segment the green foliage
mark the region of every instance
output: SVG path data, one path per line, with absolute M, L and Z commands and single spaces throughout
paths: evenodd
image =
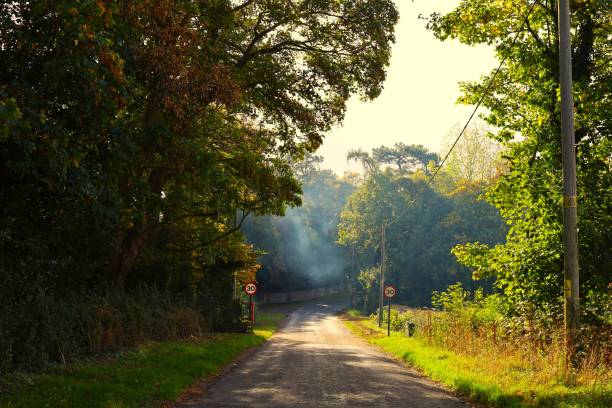
M 487 296 L 484 295 L 482 289 L 477 289 L 473 294 L 465 290 L 460 282 L 449 286 L 444 292 L 433 292 L 432 297 L 432 305 L 436 308 L 446 312 L 445 316 L 449 316 L 452 319 L 466 322 L 470 327 L 489 327 L 493 325 L 501 324 L 505 314 L 503 298 L 498 294 L 494 294 Z
M 362 152 L 360 160 L 371 164 L 363 182 L 349 198 L 340 215 L 338 242 L 355 252 L 358 267 L 365 269 L 380 262 L 381 228 L 384 221 L 386 225 L 386 281 L 398 286 L 398 301 L 412 305 L 428 305 L 430 301 L 429 294 L 434 290 L 440 290 L 457 281 L 473 285 L 468 269 L 458 264 L 449 251 L 458 244 L 476 240 L 492 244 L 502 241 L 505 228 L 496 210 L 479 198 L 487 184 L 481 183 L 471 183 L 464 181 L 454 184 L 449 193 L 425 186 L 424 163 L 413 172 L 390 168 L 381 169 L 373 157 Z M 420 191 L 424 191 L 418 201 L 413 203 Z M 351 155 L 357 157 L 356 152 Z
M 443 382 L 474 400 L 498 406 L 583 406 L 604 407 L 610 404 L 610 374 L 608 356 L 611 348 L 609 328 L 603 327 L 596 332 L 585 331 L 578 362 L 573 371 L 564 370 L 566 352 L 562 332 L 548 321 L 546 315 L 534 307 L 531 313 L 522 314 L 524 319 L 518 327 L 514 316 L 508 313 L 508 301 L 502 293 L 484 296 L 481 289 L 470 293 L 458 282 L 442 292 L 434 292 L 432 302 L 438 311 L 401 308 L 391 310 L 390 326 L 395 332 L 388 338 L 385 331 L 378 328 L 375 314 L 366 322 L 359 322 L 357 316 L 352 316 L 351 326 L 358 334 L 366 335 L 370 341 L 423 370 L 427 376 Z M 413 325 L 412 337 L 406 337 L 407 324 Z M 388 319 L 387 309 L 383 309 L 384 321 Z
M 458 311 L 464 309 L 469 296 L 468 292 L 464 290 L 461 283 L 457 283 L 449 286 L 445 291 L 441 292 L 434 291 L 432 294 L 432 305 L 436 308 L 448 311 Z
M 392 310 L 391 323 L 393 330 L 405 332 L 408 323 L 413 325 L 413 334 L 419 342 L 430 347 L 448 351 L 471 360 L 469 364 L 479 371 L 508 375 L 520 365 L 531 378 L 527 381 L 535 381 L 538 387 L 550 384 L 561 385 L 563 393 L 576 390 L 569 387 L 601 389 L 592 395 L 596 402 L 609 391 L 605 384 L 609 383 L 610 363 L 607 358 L 612 347 L 610 329 L 605 327 L 594 329 L 590 328 L 583 330 L 583 343 L 578 353 L 573 371 L 566 370 L 564 336 L 560 327 L 554 325 L 543 311 L 535 307 L 521 315 L 521 321 L 508 312 L 509 303 L 503 294 L 484 295 L 481 289 L 470 292 L 458 283 L 450 286 L 444 292 L 434 292 L 432 302 L 438 311 L 402 308 L 398 310 Z M 578 398 L 579 396 L 562 395 L 560 400 Z M 515 382 L 505 386 L 510 390 L 514 390 Z M 376 323 L 376 316 L 372 315 L 372 324 Z M 384 309 L 384 320 L 388 318 Z M 474 361 L 471 356 L 478 356 Z
M 105 296 L 108 288 L 129 293 L 146 284 L 183 297 L 200 299 L 201 312 L 209 315 L 211 328 L 221 328 L 235 321 L 240 312 L 222 307 L 230 301 L 233 273 L 252 279 L 257 267 L 257 255 L 238 233 L 248 215 L 283 215 L 287 206 L 300 205 L 301 186 L 291 165 L 320 146 L 323 133 L 342 120 L 347 100 L 355 93 L 368 100 L 380 94 L 398 16 L 392 0 L 373 0 L 321 2 L 247 1 L 240 5 L 228 0 L 197 2 L 184 0 L 94 1 L 62 1 L 0 2 L 0 278 L 4 311 L 1 331 L 15 337 L 1 340 L 13 344 L 45 343 L 46 331 L 23 333 L 4 328 L 6 315 L 25 315 L 42 298 Z M 10 358 L 15 362 L 27 354 Z
M 474 120 L 465 130 L 456 144 L 457 138 L 463 128 L 458 124 L 451 130 L 443 142 L 442 152 L 451 152 L 445 164 L 445 172 L 441 175 L 443 179 L 448 178 L 451 183 L 455 184 L 464 180 L 470 182 L 487 182 L 499 175 L 503 168 L 504 162 L 500 155 L 502 151 L 501 144 L 489 136 L 494 130 L 484 122 Z M 439 184 L 440 180 L 435 181 Z
M 403 143 L 396 143 L 393 148 L 381 146 L 372 150 L 372 157 L 375 162 L 379 164 L 384 164 L 397 166 L 398 173 L 411 172 L 421 170 L 427 173 L 431 161 L 436 165 L 439 159 L 438 154 L 428 151 L 423 145 L 406 145 Z
M 157 407 L 175 399 L 188 387 L 199 380 L 216 374 L 241 352 L 258 345 L 269 338 L 285 315 L 278 313 L 263 313 L 259 317 L 253 334 L 216 334 L 208 337 L 181 341 L 155 342 L 142 345 L 136 350 L 111 356 L 103 361 L 91 361 L 54 368 L 43 373 L 22 377 L 16 377 L 13 383 L 0 384 L 5 386 L 6 390 L 0 397 L 0 406 L 13 408 L 22 407 L 26 408 L 38 406 L 65 407 L 68 401 L 70 407 Z
M 104 295 L 75 294 L 61 299 L 50 295 L 40 296 L 26 305 L 4 305 L 0 307 L 0 331 L 3 335 L 0 341 L 3 347 L 0 353 L 0 372 L 5 373 L 13 368 L 31 370 L 43 367 L 53 362 L 69 362 L 82 357 L 121 349 L 137 345 L 147 341 L 188 338 L 201 335 L 220 325 L 215 309 L 201 304 L 202 300 L 181 298 L 168 292 L 162 292 L 154 288 L 138 290 L 129 295 L 116 292 Z M 244 330 L 244 326 L 235 321 L 230 328 L 230 317 L 240 314 L 232 310 L 237 304 L 228 303 L 215 305 L 228 315 L 223 321 L 225 327 L 237 331 Z
M 467 243 L 454 248 L 454 252 L 461 263 L 473 269 L 476 278 L 493 276 L 509 305 L 509 313 L 515 317 L 517 330 L 526 330 L 532 319 L 561 322 L 563 289 L 562 206 L 557 19 L 556 2 L 540 2 L 535 6 L 524 31 L 518 34 L 516 45 L 510 50 L 511 34 L 520 26 L 530 3 L 498 1 L 462 1 L 456 9 L 445 15 L 433 14 L 428 21 L 428 26 L 439 39 L 456 38 L 467 44 L 488 44 L 494 46 L 499 58 L 507 56 L 507 61 L 493 85 L 493 89 L 483 102 L 489 113 L 485 115 L 486 121 L 499 129 L 490 136 L 503 144 L 508 168 L 486 195 L 487 201 L 496 206 L 509 225 L 506 243 L 497 246 L 486 243 Z M 612 212 L 610 208 L 612 189 L 610 120 L 611 66 L 607 62 L 611 51 L 609 37 L 610 24 L 608 4 L 595 0 L 572 3 L 573 47 L 573 69 L 576 130 L 575 134 L 577 159 L 580 272 L 583 321 L 599 326 L 607 324 L 609 296 L 610 259 Z M 459 100 L 464 103 L 474 103 L 482 94 L 490 75 L 475 83 L 462 83 L 464 94 Z
M 378 304 L 378 296 L 380 288 L 379 282 L 380 266 L 375 266 L 361 270 L 357 276 L 357 280 L 361 286 L 361 290 L 363 294 L 363 299 L 362 310 L 368 312 L 373 310 Z
M 609 381 L 600 378 L 602 373 L 586 376 L 582 375 L 580 383 L 575 385 L 565 385 L 557 379 L 558 368 L 550 358 L 550 353 L 559 351 L 552 349 L 541 355 L 530 350 L 528 353 L 514 352 L 501 348 L 490 348 L 481 342 L 475 344 L 474 348 L 470 347 L 472 337 L 463 337 L 454 332 L 449 334 L 464 346 L 461 351 L 430 342 L 427 335 L 429 331 L 417 329 L 415 337 L 406 337 L 403 333 L 393 332 L 387 338 L 386 327 L 379 329 L 375 320 L 359 320 L 357 316 L 352 316 L 345 323 L 353 333 L 358 334 L 370 343 L 378 346 L 398 359 L 410 365 L 428 377 L 443 384 L 474 402 L 494 407 L 608 407 L 612 402 L 612 392 Z M 425 316 L 423 328 L 427 325 L 427 312 L 423 312 Z M 413 318 L 419 315 L 412 313 Z M 540 363 L 534 365 L 534 360 Z
M 391 314 L 391 329 L 406 332 L 407 324 L 412 323 L 420 336 L 430 335 L 435 336 L 435 341 L 448 347 L 449 345 L 445 343 L 450 333 L 452 338 L 452 333 L 457 337 L 459 330 L 464 330 L 468 333 L 490 330 L 495 325 L 496 335 L 501 337 L 508 336 L 509 332 L 504 332 L 505 306 L 503 298 L 498 294 L 485 296 L 481 287 L 472 293 L 464 289 L 461 283 L 456 283 L 448 287 L 445 291 L 439 292 L 434 291 L 431 302 L 436 311 L 434 321 L 431 320 L 432 312 L 427 310 L 409 309 L 402 307 L 403 311 L 392 307 Z M 387 308 L 383 308 L 383 320 L 387 321 L 388 312 Z M 374 321 L 378 318 L 376 313 L 371 316 Z M 465 333 L 461 333 L 465 338 Z

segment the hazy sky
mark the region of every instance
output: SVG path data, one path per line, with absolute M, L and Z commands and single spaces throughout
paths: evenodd
M 456 122 L 465 123 L 473 108 L 455 104 L 456 99 L 460 95 L 458 81 L 476 80 L 493 69 L 496 63 L 492 49 L 487 47 L 470 47 L 455 41 L 438 41 L 425 27 L 425 21 L 418 19 L 419 14 L 428 15 L 435 11 L 443 13 L 453 9 L 459 0 L 395 0 L 400 12 L 400 20 L 396 28 L 396 41 L 382 94 L 372 102 L 363 102 L 356 98 L 350 99 L 343 125 L 329 132 L 317 154 L 324 156 L 323 167 L 332 169 L 339 174 L 350 168 L 359 169 L 355 164 L 349 165 L 346 161 L 346 154 L 349 149 L 360 148 L 368 151 L 373 147 L 384 145 L 392 146 L 396 141 L 408 144 L 423 144 L 431 150 L 439 152 L 443 139 Z

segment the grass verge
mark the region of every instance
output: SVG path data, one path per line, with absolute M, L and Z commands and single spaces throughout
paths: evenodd
M 359 316 L 352 310 L 344 315 L 345 324 L 351 331 L 399 359 L 414 367 L 426 376 L 445 385 L 451 389 L 475 402 L 497 407 L 612 407 L 612 384 L 603 383 L 593 386 L 583 386 L 571 387 L 558 382 L 544 382 L 538 378 L 538 372 L 531 370 L 522 363 L 506 356 L 497 359 L 482 355 L 463 355 L 444 349 L 427 345 L 427 339 L 406 337 L 403 333 L 392 332 L 390 337 L 386 337 L 386 329 L 380 329 L 373 321 Z
M 103 408 L 156 407 L 163 406 L 166 402 L 175 400 L 183 390 L 200 378 L 212 376 L 243 351 L 261 344 L 272 335 L 286 314 L 278 312 L 262 312 L 258 315 L 254 333 L 250 334 L 229 333 L 212 335 L 206 338 L 188 341 L 149 343 L 131 351 L 116 355 L 104 361 L 81 362 L 51 369 L 44 373 L 29 376 L 23 375 L 12 379 L 0 395 L 0 408 L 41 407 L 98 407 Z

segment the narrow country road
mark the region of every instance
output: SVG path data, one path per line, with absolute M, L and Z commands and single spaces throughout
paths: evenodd
M 467 408 L 466 404 L 446 391 L 387 357 L 350 333 L 335 314 L 339 307 L 320 303 L 306 306 L 292 313 L 286 326 L 271 338 L 264 346 L 248 359 L 237 366 L 226 375 L 210 386 L 202 400 L 190 402 L 189 407 L 264 407 L 268 408 L 301 407 L 420 407 Z

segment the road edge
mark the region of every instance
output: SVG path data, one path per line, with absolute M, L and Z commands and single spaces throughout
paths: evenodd
M 260 344 L 244 350 L 237 355 L 230 361 L 223 366 L 215 373 L 203 378 L 201 378 L 185 389 L 181 393 L 173 402 L 167 402 L 161 405 L 161 408 L 192 408 L 201 406 L 201 403 L 209 388 L 226 375 L 227 375 L 242 363 L 247 360 L 262 348 L 266 346 L 273 337 L 279 332 L 285 328 L 289 321 L 291 316 L 296 310 L 293 310 L 286 315 L 278 325 L 275 331 L 270 337 Z
M 411 364 L 386 350 L 382 347 L 376 344 L 371 343 L 365 337 L 358 333 L 355 333 L 351 328 L 346 325 L 345 321 L 352 321 L 357 322 L 366 318 L 357 318 L 350 316 L 344 311 L 337 314 L 338 319 L 342 322 L 344 328 L 350 333 L 362 341 L 367 346 L 376 350 L 385 356 L 389 360 L 395 362 L 419 377 L 428 381 L 440 389 L 443 390 L 464 403 L 469 407 L 474 408 L 491 408 L 491 406 L 476 402 L 470 399 L 464 395 L 450 388 L 445 384 L 429 377 L 422 372 L 419 367 Z

